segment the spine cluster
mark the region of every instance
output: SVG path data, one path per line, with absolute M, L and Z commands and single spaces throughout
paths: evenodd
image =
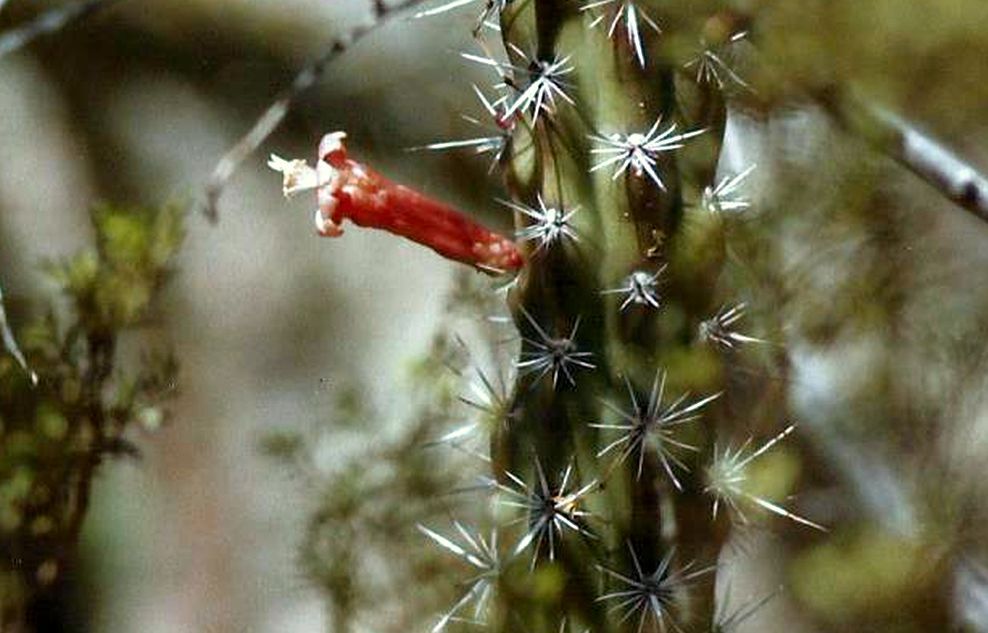
M 774 515 L 811 529 L 825 529 L 751 484 L 761 459 L 796 429 L 781 416 L 756 432 L 730 405 L 724 379 L 744 346 L 768 342 L 741 331 L 747 306 L 719 288 L 727 223 L 751 209 L 743 187 L 754 166 L 712 181 L 723 126 L 726 94 L 751 88 L 731 66 L 729 50 L 745 33 L 730 33 L 714 45 L 702 40 L 698 55 L 680 62 L 664 50 L 664 15 L 641 0 L 487 0 L 473 32 L 482 53 L 464 52 L 462 58 L 494 72 L 491 87 L 473 86 L 487 120 L 469 119 L 487 131 L 484 136 L 436 142 L 417 149 L 491 155 L 490 171 L 501 174 L 513 199 L 497 202 L 515 214 L 514 240 L 489 231 L 458 211 L 390 181 L 347 155 L 341 132 L 324 137 L 315 168 L 273 156 L 269 166 L 283 173 L 285 195 L 313 188 L 317 193 L 316 225 L 321 236 L 340 236 L 343 219 L 410 238 L 447 257 L 510 279 L 503 287 L 522 342 L 510 383 L 497 385 L 478 369 L 481 384 L 470 404 L 478 418 L 447 433 L 441 441 L 461 445 L 471 436 L 486 432 L 490 448 L 482 491 L 491 499 L 490 525 L 418 526 L 424 535 L 473 570 L 459 599 L 436 620 L 435 632 L 463 621 L 488 624 L 494 631 L 728 631 L 755 611 L 717 609 L 714 593 L 719 556 L 734 527 L 752 521 L 755 514 Z M 457 0 L 422 10 L 417 16 L 431 19 L 475 1 Z M 701 108 L 682 108 L 676 85 L 688 80 Z
M 463 57 L 495 71 L 494 88 L 476 88 L 495 135 L 425 146 L 435 150 L 470 150 L 493 155 L 492 169 L 502 172 L 514 199 L 502 203 L 515 213 L 518 243 L 526 262 L 514 276 L 507 294 L 522 341 L 513 385 L 494 407 L 478 407 L 486 424 L 468 426 L 490 432 L 492 526 L 421 526 L 426 537 L 474 569 L 460 599 L 437 620 L 436 632 L 458 621 L 484 622 L 497 631 L 728 631 L 756 611 L 751 607 L 729 613 L 715 607 L 714 590 L 719 554 L 733 526 L 750 522 L 754 514 L 775 515 L 816 530 L 824 527 L 754 490 L 749 479 L 759 460 L 795 430 L 782 419 L 763 442 L 754 440 L 745 420 L 730 417 L 722 395 L 725 369 L 743 346 L 767 342 L 741 331 L 746 305 L 718 295 L 726 216 L 749 211 L 743 182 L 755 166 L 712 182 L 687 183 L 678 154 L 693 143 L 707 143 L 707 156 L 716 157 L 726 92 L 748 86 L 731 67 L 727 49 L 745 35 L 736 32 L 715 47 L 701 41 L 701 53 L 683 64 L 662 57 L 663 15 L 640 0 L 486 2 L 475 32 L 484 54 L 464 53 Z M 684 77 L 715 106 L 702 121 L 684 120 L 674 88 Z M 454 2 L 422 12 L 431 17 L 469 3 Z M 502 39 L 503 55 L 490 54 L 492 38 Z M 464 439 L 459 429 L 447 437 L 454 443 Z

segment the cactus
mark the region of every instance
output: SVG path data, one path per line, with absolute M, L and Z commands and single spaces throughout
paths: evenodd
M 502 204 L 514 211 L 521 254 L 496 262 L 471 254 L 471 243 L 509 243 L 461 220 L 439 227 L 434 218 L 456 213 L 384 180 L 347 156 L 339 132 L 324 137 L 315 167 L 274 157 L 269 165 L 284 174 L 286 196 L 307 188 L 319 190 L 318 233 L 338 237 L 342 218 L 407 236 L 445 255 L 490 272 L 513 274 L 506 293 L 521 340 L 515 384 L 502 395 L 481 375 L 491 402 L 479 407 L 490 431 L 490 473 L 483 488 L 495 497 L 494 525 L 480 529 L 457 522 L 447 530 L 421 524 L 422 534 L 478 571 L 466 590 L 435 626 L 436 631 L 471 613 L 497 630 L 557 631 L 566 626 L 579 630 L 723 630 L 732 620 L 716 611 L 714 591 L 718 556 L 734 524 L 755 509 L 822 530 L 819 525 L 750 490 L 749 466 L 795 429 L 792 425 L 752 450 L 746 421 L 729 415 L 722 393 L 737 346 L 764 341 L 736 330 L 746 307 L 719 295 L 718 281 L 724 259 L 725 217 L 749 206 L 739 190 L 750 168 L 708 185 L 725 119 L 723 94 L 729 81 L 745 84 L 720 56 L 708 50 L 694 61 L 699 84 L 692 87 L 697 122 L 686 119 L 676 87 L 681 61 L 654 40 L 661 22 L 696 24 L 696 15 L 653 15 L 630 1 L 577 4 L 561 0 L 488 4 L 480 21 L 498 15 L 508 60 L 465 52 L 464 58 L 493 69 L 508 89 L 494 102 L 476 90 L 499 132 L 497 136 L 427 146 L 441 150 L 469 147 L 494 154 L 513 199 Z M 386 214 L 360 192 L 374 189 L 409 202 Z M 443 438 L 461 440 L 460 430 Z
M 513 630 L 520 621 L 531 631 L 557 631 L 563 622 L 574 630 L 708 630 L 713 628 L 715 559 L 725 537 L 724 517 L 712 521 L 700 464 L 710 457 L 722 384 L 716 352 L 695 343 L 697 326 L 715 310 L 714 285 L 721 259 L 718 217 L 684 205 L 683 169 L 676 151 L 704 134 L 714 138 L 718 133 L 681 118 L 677 105 L 674 62 L 637 23 L 645 15 L 634 2 L 576 4 L 551 2 L 514 2 L 501 13 L 502 34 L 511 60 L 506 81 L 522 92 L 513 102 L 523 124 L 516 125 L 515 150 L 506 163 L 508 185 L 518 205 L 555 208 L 565 223 L 568 238 L 541 242 L 527 251 L 528 262 L 510 299 L 523 343 L 511 425 L 495 427 L 491 452 L 499 494 L 522 512 L 505 535 L 531 563 L 507 565 L 502 575 L 492 621 L 496 631 Z M 523 96 L 541 81 L 552 87 L 544 103 L 524 103 Z M 521 236 L 549 223 L 544 217 L 520 213 Z M 569 65 L 554 75 L 544 60 L 565 59 Z M 657 28 L 668 17 L 649 11 L 647 23 Z
M 510 279 L 502 287 L 520 340 L 513 385 L 501 391 L 481 372 L 487 403 L 472 403 L 480 418 L 441 436 L 455 446 L 480 427 L 489 432 L 489 473 L 471 492 L 489 495 L 491 512 L 471 523 L 456 518 L 445 527 L 432 521 L 418 525 L 422 535 L 474 572 L 432 630 L 455 627 L 458 621 L 484 622 L 496 631 L 732 631 L 757 612 L 774 594 L 735 606 L 726 595 L 733 579 L 728 561 L 748 525 L 772 520 L 786 539 L 797 599 L 806 607 L 805 617 L 823 630 L 841 630 L 846 621 L 831 602 L 812 596 L 814 569 L 836 580 L 842 560 L 863 563 L 898 543 L 904 546 L 904 571 L 917 571 L 918 591 L 890 578 L 879 579 L 891 597 L 862 598 L 861 604 L 899 603 L 939 583 L 906 619 L 865 613 L 868 607 L 848 607 L 858 618 L 878 617 L 905 630 L 946 630 L 959 620 L 944 604 L 952 582 L 948 571 L 920 562 L 929 537 L 893 535 L 873 527 L 831 538 L 825 533 L 841 505 L 833 500 L 805 508 L 788 499 L 805 465 L 815 486 L 834 485 L 826 455 L 801 450 L 774 378 L 751 377 L 753 362 L 787 376 L 780 332 L 751 334 L 745 319 L 760 297 L 744 296 L 730 257 L 749 256 L 778 290 L 788 287 L 770 253 L 743 252 L 754 244 L 744 224 L 754 205 L 744 191 L 755 164 L 730 164 L 720 153 L 731 117 L 770 117 L 778 105 L 813 98 L 836 119 L 930 183 L 941 183 L 949 199 L 979 215 L 983 179 L 954 155 L 882 111 L 862 109 L 849 92 L 821 83 L 792 86 L 762 67 L 759 83 L 746 77 L 733 53 L 744 47 L 746 15 L 633 0 L 489 0 L 473 30 L 482 50 L 461 56 L 494 72 L 501 94 L 474 87 L 496 131 L 490 136 L 426 145 L 440 151 L 470 148 L 493 156 L 492 169 L 502 175 L 511 199 L 498 202 L 514 213 L 518 254 L 488 229 L 429 229 L 429 222 L 361 221 L 373 209 L 339 212 L 360 204 L 360 186 L 335 173 L 311 186 L 321 191 L 316 223 L 322 235 L 336 235 L 341 217 L 412 238 L 446 256 Z M 848 161 L 844 183 L 878 181 L 871 158 Z M 512 253 L 508 265 L 476 255 L 476 247 L 493 242 Z M 868 226 L 891 242 L 900 220 L 882 216 Z M 470 2 L 454 0 L 420 12 L 419 17 L 437 16 Z M 780 225 L 778 200 L 768 203 L 761 228 Z M 422 215 L 454 213 L 443 205 L 416 203 Z M 491 30 L 502 39 L 504 55 L 490 54 Z M 857 213 L 860 203 L 836 197 L 831 203 Z M 318 171 L 334 161 L 320 152 Z M 787 302 L 766 292 L 765 304 Z M 742 95 L 747 114 L 736 109 Z M 698 40 L 699 52 L 684 43 Z
M 970 349 L 982 337 L 979 262 L 938 252 L 988 216 L 988 180 L 961 156 L 977 143 L 988 81 L 978 81 L 987 4 L 975 0 L 861 1 L 729 2 L 634 0 L 367 0 L 368 18 L 326 45 L 217 167 L 208 185 L 211 219 L 223 185 L 337 59 L 401 10 L 432 21 L 465 7 L 476 11 L 463 25 L 479 44 L 460 59 L 490 73 L 493 85 L 473 86 L 487 116 L 481 137 L 432 143 L 423 149 L 482 152 L 504 187 L 487 206 L 515 218 L 510 237 L 384 177 L 348 155 L 340 133 L 327 135 L 314 169 L 274 157 L 270 164 L 286 175 L 286 193 L 317 189 L 317 231 L 338 238 L 346 221 L 408 238 L 498 279 L 461 272 L 449 306 L 484 314 L 505 309 L 464 347 L 445 316 L 428 359 L 415 367 L 417 407 L 357 408 L 348 392 L 335 409 L 334 433 L 358 435 L 327 478 L 298 437 L 271 436 L 264 450 L 292 463 L 321 494 L 301 545 L 303 571 L 331 597 L 334 630 L 469 630 L 478 622 L 500 631 L 736 631 L 784 591 L 777 629 L 914 631 L 986 630 L 983 454 L 978 452 L 984 360 Z M 137 373 L 118 371 L 117 335 L 144 320 L 181 235 L 174 213 L 104 209 L 95 214 L 99 248 L 50 270 L 69 298 L 40 319 L 26 322 L 20 303 L 0 300 L 0 544 L 8 555 L 0 575 L 0 629 L 49 610 L 44 597 L 63 589 L 96 467 L 108 456 L 134 454 L 128 429 L 159 424 L 175 365 L 165 354 Z M 270 72 L 251 75 L 228 110 L 233 118 L 293 61 L 302 39 L 278 46 L 247 19 L 222 20 L 232 39 L 217 40 L 215 15 L 195 47 L 143 19 L 114 14 L 93 32 L 22 52 L 38 57 L 63 92 L 108 192 L 137 186 L 116 120 L 114 100 L 129 92 L 79 72 L 127 57 L 160 76 L 164 62 L 204 93 L 227 85 L 216 71 L 258 43 Z M 114 2 L 83 0 L 46 10 L 19 3 L 3 12 L 0 58 Z M 350 131 L 407 141 L 407 126 L 367 120 L 371 109 L 349 107 L 366 117 Z M 967 305 L 950 309 L 943 272 L 922 259 L 957 268 L 950 276 Z M 930 188 L 972 217 L 936 216 Z M 309 111 L 336 129 L 342 108 L 319 106 Z M 784 590 L 752 588 L 769 565 Z M 381 423 L 397 411 L 412 418 L 399 431 Z M 912 119 L 958 141 L 954 152 Z M 427 97 L 390 81 L 398 99 Z M 344 80 L 331 86 L 337 96 L 354 87 Z M 770 543 L 751 527 L 771 530 Z

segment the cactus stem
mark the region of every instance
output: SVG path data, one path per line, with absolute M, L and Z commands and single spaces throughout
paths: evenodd
M 549 335 L 524 308 L 521 308 L 527 320 L 537 333 L 539 340 L 524 337 L 523 342 L 533 349 L 522 353 L 522 359 L 516 365 L 522 374 L 535 373 L 535 384 L 551 372 L 553 389 L 556 388 L 560 374 L 564 375 L 571 386 L 576 384 L 570 367 L 579 367 L 592 370 L 597 366 L 589 360 L 594 357 L 591 352 L 580 352 L 575 342 L 581 319 L 578 317 L 569 335 L 564 337 L 554 337 Z
M 701 200 L 701 206 L 712 213 L 733 212 L 745 211 L 750 208 L 751 204 L 749 200 L 739 195 L 744 182 L 751 173 L 756 169 L 757 165 L 752 165 L 737 174 L 724 177 L 714 186 L 708 186 L 704 189 Z
M 698 411 L 721 395 L 717 393 L 684 406 L 689 394 L 684 394 L 663 409 L 662 404 L 667 374 L 660 369 L 656 374 L 647 402 L 640 402 L 630 379 L 624 378 L 631 402 L 631 411 L 627 412 L 603 399 L 602 404 L 622 419 L 623 423 L 613 424 L 594 423 L 591 427 L 622 432 L 619 438 L 613 441 L 598 452 L 597 456 L 601 457 L 616 449 L 621 449 L 618 459 L 619 464 L 633 454 L 638 454 L 637 477 L 642 476 L 645 454 L 649 444 L 649 439 L 654 437 L 657 441 L 656 448 L 661 465 L 677 490 L 682 490 L 682 486 L 675 474 L 673 466 L 688 471 L 686 464 L 675 455 L 674 448 L 696 452 L 698 448 L 675 439 L 676 427 L 698 419 Z
M 605 594 L 596 599 L 600 602 L 615 602 L 610 610 L 622 612 L 619 620 L 624 623 L 637 614 L 639 619 L 638 631 L 641 632 L 650 617 L 654 620 L 657 627 L 663 632 L 667 631 L 667 624 L 675 630 L 681 630 L 672 618 L 671 612 L 677 601 L 677 597 L 699 578 L 714 571 L 717 566 L 709 566 L 693 570 L 694 563 L 690 563 L 679 569 L 672 568 L 672 560 L 675 554 L 675 548 L 670 548 L 652 573 L 644 573 L 635 550 L 629 542 L 628 547 L 634 569 L 634 577 L 603 567 L 599 569 L 624 587 L 620 590 Z
M 430 632 L 437 633 L 445 628 L 468 603 L 474 602 L 474 619 L 479 621 L 485 613 L 504 563 L 500 559 L 496 529 L 491 531 L 489 537 L 485 538 L 479 531 L 472 532 L 457 520 L 453 523 L 460 537 L 460 542 L 442 535 L 422 525 L 417 526 L 422 533 L 440 547 L 456 556 L 479 571 L 467 581 L 469 586 L 463 595 L 440 619 Z
M 727 447 L 721 451 L 714 447 L 714 458 L 707 470 L 707 484 L 704 491 L 714 497 L 712 512 L 715 520 L 721 504 L 728 507 L 737 519 L 743 523 L 749 522 L 742 508 L 742 503 L 750 503 L 769 512 L 823 532 L 828 531 L 825 527 L 798 515 L 773 502 L 749 492 L 745 488 L 748 476 L 746 469 L 749 464 L 763 455 L 795 430 L 796 425 L 792 424 L 752 452 L 746 453 L 752 442 L 751 437 L 738 448 Z
M 635 270 L 626 278 L 621 287 L 600 291 L 601 295 L 618 294 L 625 294 L 626 296 L 620 307 L 622 312 L 632 305 L 638 305 L 649 306 L 658 310 L 661 306 L 660 297 L 658 291 L 659 279 L 668 266 L 663 264 L 654 274 L 643 270 Z
M 613 39 L 622 20 L 629 44 L 633 50 L 641 68 L 645 68 L 646 62 L 644 48 L 641 33 L 640 22 L 644 22 L 648 26 L 657 34 L 661 34 L 662 30 L 656 22 L 643 10 L 638 7 L 634 0 L 595 0 L 580 7 L 580 11 L 590 11 L 605 6 L 620 3 L 615 7 L 611 7 L 612 11 L 609 15 L 605 12 L 593 19 L 589 26 L 593 29 L 609 17 L 608 36 Z
M 588 137 L 600 146 L 590 149 L 592 154 L 599 155 L 603 158 L 590 168 L 591 172 L 610 167 L 615 167 L 612 177 L 615 181 L 629 169 L 637 178 L 645 174 L 663 191 L 668 191 L 657 171 L 657 158 L 660 153 L 672 151 L 684 147 L 686 141 L 703 133 L 707 130 L 700 129 L 677 134 L 677 124 L 673 124 L 659 132 L 663 117 L 659 116 L 651 128 L 645 133 L 636 132 L 627 134 L 616 133 L 608 136 L 598 134 Z
M 592 514 L 580 508 L 580 504 L 585 496 L 597 489 L 599 482 L 595 480 L 571 491 L 569 487 L 574 468 L 572 462 L 560 473 L 558 485 L 550 485 L 539 459 L 535 457 L 535 469 L 537 476 L 537 485 L 530 486 L 517 476 L 509 472 L 504 473 L 513 485 L 498 484 L 498 488 L 509 498 L 500 502 L 504 505 L 523 509 L 526 514 L 517 521 L 527 521 L 528 528 L 512 551 L 514 556 L 533 546 L 532 569 L 537 565 L 544 545 L 550 562 L 556 559 L 556 545 L 565 530 L 571 531 L 589 538 L 597 538 L 586 525 L 586 518 Z
M 733 327 L 739 320 L 743 318 L 746 304 L 740 303 L 732 307 L 722 307 L 715 316 L 701 322 L 698 328 L 698 339 L 703 342 L 711 342 L 727 349 L 733 349 L 738 345 L 748 343 L 767 343 L 765 340 L 745 335 L 735 331 Z
M 702 50 L 696 56 L 685 64 L 685 68 L 695 67 L 695 80 L 697 84 L 707 83 L 713 85 L 722 90 L 728 85 L 732 83 L 753 93 L 754 89 L 735 71 L 731 67 L 727 60 L 732 52 L 733 46 L 747 37 L 747 31 L 740 31 L 730 36 L 727 41 L 719 45 L 712 45 L 705 41 L 701 42 Z

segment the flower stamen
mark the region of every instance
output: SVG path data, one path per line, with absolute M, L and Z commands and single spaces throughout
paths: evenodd
M 340 236 L 343 232 L 342 222 L 347 219 L 360 226 L 379 228 L 404 237 L 431 248 L 446 258 L 471 265 L 483 271 L 498 274 L 519 269 L 523 264 L 523 257 L 513 241 L 486 228 L 456 209 L 407 187 L 392 182 L 365 165 L 349 158 L 344 144 L 345 132 L 336 132 L 325 135 L 320 143 L 316 166 L 314 170 L 301 160 L 287 160 L 272 154 L 268 166 L 283 174 L 283 190 L 286 196 L 313 189 L 317 192 L 318 207 L 315 213 L 315 222 L 318 233 L 326 237 Z

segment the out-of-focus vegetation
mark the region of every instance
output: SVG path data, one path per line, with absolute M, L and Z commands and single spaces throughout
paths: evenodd
M 51 182 L 72 183 L 65 162 L 82 173 L 56 208 L 42 214 L 23 203 L 25 192 L 59 193 L 29 178 L 0 182 L 0 274 L 15 332 L 39 386 L 9 356 L 0 356 L 0 597 L 6 622 L 33 619 L 36 626 L 116 631 L 111 614 L 141 586 L 146 600 L 128 622 L 155 620 L 158 630 L 310 630 L 324 619 L 303 620 L 287 605 L 299 595 L 328 606 L 325 627 L 339 631 L 429 630 L 445 612 L 449 628 L 469 629 L 493 611 L 497 630 L 558 631 L 560 613 L 576 613 L 570 628 L 621 619 L 597 598 L 616 588 L 609 570 L 635 568 L 623 534 L 639 546 L 676 541 L 658 519 L 678 498 L 665 486 L 614 480 L 581 507 L 594 512 L 590 531 L 611 541 L 567 540 L 563 563 L 528 568 L 532 553 L 511 557 L 529 523 L 491 500 L 505 468 L 534 483 L 533 453 L 556 466 L 567 462 L 570 435 L 587 438 L 578 470 L 581 481 L 612 472 L 590 425 L 603 401 L 626 405 L 626 376 L 644 398 L 657 365 L 669 370 L 669 393 L 725 391 L 706 425 L 680 440 L 705 447 L 682 475 L 693 501 L 680 507 L 679 557 L 717 566 L 717 582 L 691 604 L 719 631 L 891 631 L 988 630 L 988 493 L 983 472 L 988 446 L 984 387 L 988 274 L 985 226 L 882 151 L 885 134 L 848 104 L 868 103 L 892 111 L 983 170 L 987 167 L 988 5 L 981 0 L 634 2 L 660 22 L 661 35 L 642 23 L 650 65 L 640 74 L 620 26 L 613 42 L 588 24 L 616 2 L 577 16 L 581 1 L 513 0 L 509 14 L 557 6 L 537 29 L 524 21 L 482 35 L 500 59 L 500 38 L 574 57 L 568 88 L 580 96 L 561 131 L 521 125 L 515 143 L 513 196 L 565 191 L 580 201 L 581 244 L 561 259 L 539 260 L 522 302 L 546 328 L 562 333 L 579 318 L 599 370 L 570 392 L 500 384 L 516 340 L 511 327 L 485 325 L 464 354 L 456 331 L 496 311 L 503 298 L 467 275 L 456 280 L 445 316 L 426 325 L 411 299 L 438 307 L 447 269 L 355 228 L 336 243 L 310 239 L 310 213 L 281 213 L 275 177 L 267 188 L 256 177 L 268 149 L 309 156 L 322 132 L 345 128 L 354 154 L 397 179 L 459 204 L 507 230 L 500 183 L 488 176 L 489 157 L 403 153 L 410 146 L 477 135 L 460 113 L 485 115 L 469 88 L 498 80 L 449 51 L 477 51 L 470 33 L 486 0 L 426 19 L 396 20 L 343 55 L 233 184 L 216 228 L 176 210 L 95 206 L 91 227 L 77 220 L 100 198 L 146 203 L 177 191 L 199 193 L 216 158 L 328 40 L 367 18 L 370 3 L 161 2 L 116 2 L 9 54 L 0 70 L 44 86 L 35 104 Z M 95 516 L 99 530 L 80 561 L 74 556 L 98 468 L 109 457 L 137 456 L 136 433 L 162 425 L 177 366 L 166 345 L 132 353 L 132 332 L 159 318 L 153 304 L 175 263 L 185 223 L 195 248 L 162 326 L 191 358 L 193 398 L 140 472 L 157 484 L 140 489 L 163 522 L 144 537 L 158 546 L 121 552 L 116 545 L 154 519 L 121 513 L 127 502 L 108 498 Z M 590 178 L 587 135 L 647 129 L 660 109 L 687 129 L 709 130 L 662 167 L 676 201 L 614 185 L 606 169 Z M 749 491 L 826 524 L 826 535 L 749 508 L 753 525 L 711 520 L 702 466 L 713 450 L 763 445 L 791 421 L 798 428 L 747 472 Z M 598 292 L 619 286 L 627 265 L 671 260 L 660 320 L 620 311 Z M 696 341 L 698 318 L 744 301 L 748 310 L 739 331 L 765 340 L 724 354 Z M 467 541 L 497 528 L 511 564 L 509 587 L 485 581 L 502 577 L 444 546 L 435 534 L 464 544 L 454 520 L 470 526 Z M 49 216 L 59 218 L 58 234 L 97 244 L 74 258 L 52 261 L 38 286 L 33 235 Z M 739 194 L 748 204 L 740 213 L 709 213 L 703 190 L 754 167 Z M 0 38 L 58 4 L 0 0 Z M 568 135 L 560 173 L 521 150 L 556 133 Z M 497 397 L 479 410 L 456 400 L 477 377 L 478 360 Z M 27 163 L 31 141 L 5 152 L 1 175 L 39 172 Z M 273 490 L 267 467 L 307 502 L 301 518 L 290 494 Z M 717 81 L 698 82 L 697 58 L 716 55 Z M 95 570 L 128 578 L 125 588 L 84 575 Z M 667 206 L 673 219 L 658 228 L 641 221 Z M 99 566 L 111 550 L 137 568 Z M 650 573 L 663 559 L 656 546 L 641 555 Z M 585 565 L 579 587 L 559 570 Z M 479 586 L 496 598 L 478 606 Z M 528 339 L 538 333 L 516 312 Z
M 446 315 L 438 325 L 427 354 L 408 368 L 408 380 L 398 398 L 403 406 L 383 411 L 373 409 L 357 384 L 338 388 L 332 409 L 311 429 L 299 432 L 279 431 L 261 437 L 261 451 L 293 473 L 313 502 L 296 561 L 306 577 L 326 594 L 334 631 L 393 631 L 426 630 L 434 624 L 435 614 L 456 597 L 453 586 L 430 582 L 432 578 L 456 577 L 464 568 L 461 562 L 434 547 L 423 547 L 422 527 L 444 525 L 452 518 L 473 523 L 488 512 L 489 487 L 478 475 L 485 461 L 484 435 L 497 420 L 496 395 L 506 388 L 502 377 L 489 376 L 483 365 L 491 363 L 490 354 L 472 353 L 458 332 L 472 335 L 474 344 L 502 361 L 505 352 L 504 325 L 470 323 L 476 314 L 499 313 L 497 297 L 489 284 L 466 271 L 458 275 L 446 301 Z M 346 451 L 332 448 L 353 437 L 356 450 Z M 381 432 L 389 426 L 397 431 Z
M 100 466 L 109 458 L 139 457 L 133 434 L 158 429 L 167 419 L 166 403 L 176 387 L 177 362 L 168 349 L 150 348 L 128 363 L 121 362 L 121 339 L 153 318 L 153 302 L 174 270 L 175 258 L 184 237 L 184 212 L 176 205 L 147 209 L 100 205 L 91 211 L 96 247 L 45 265 L 47 273 L 66 301 L 54 296 L 18 334 L 36 383 L 9 355 L 0 359 L 0 548 L 4 553 L 0 575 L 0 628 L 14 630 L 28 617 L 40 631 L 45 625 L 43 594 L 66 573 L 72 573 L 78 541 Z

